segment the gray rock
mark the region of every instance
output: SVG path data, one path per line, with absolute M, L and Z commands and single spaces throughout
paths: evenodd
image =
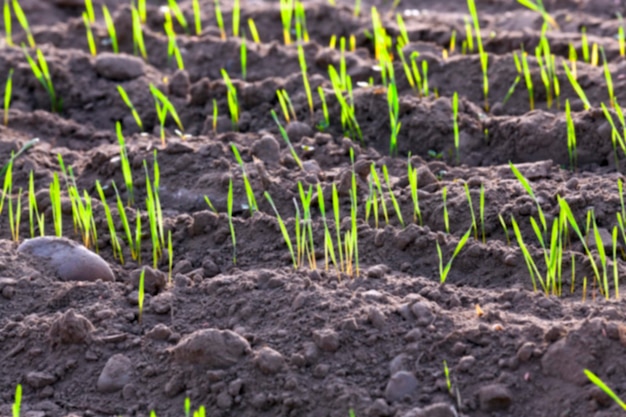
M 399 371 L 391 376 L 390 380 L 388 382 L 385 391 L 385 396 L 388 402 L 395 402 L 402 401 L 407 397 L 411 398 L 417 392 L 418 382 L 413 373 L 405 371 Z
M 131 381 L 133 373 L 133 366 L 131 360 L 123 354 L 114 354 L 106 363 L 97 381 L 97 388 L 100 393 L 112 393 L 120 390 Z
M 183 70 L 177 70 L 171 78 L 168 85 L 170 94 L 171 94 L 177 97 L 186 98 L 189 92 L 190 84 L 190 80 L 187 71 Z
M 478 392 L 479 401 L 481 410 L 489 412 L 505 410 L 512 404 L 512 396 L 507 387 L 501 384 L 492 384 L 481 387 Z
M 375 328 L 380 329 L 385 328 L 386 318 L 383 312 L 379 309 L 371 305 L 368 309 L 368 320 Z
M 274 374 L 282 370 L 285 364 L 285 360 L 282 354 L 275 350 L 268 347 L 262 347 L 257 353 L 254 361 L 256 365 L 263 373 L 268 374 Z
M 30 239 L 26 239 L 18 248 L 18 252 L 30 255 L 38 259 L 44 263 L 45 270 L 40 271 L 47 273 L 53 271 L 62 281 L 95 281 L 99 279 L 105 281 L 114 281 L 115 277 L 109 265 L 98 255 L 90 251 L 83 246 L 75 242 L 65 238 L 47 236 Z
M 436 177 L 430 169 L 429 167 L 424 165 L 417 168 L 418 180 L 418 188 L 422 188 L 431 184 L 437 183 L 438 181 Z
M 76 314 L 73 309 L 69 309 L 68 311 L 56 317 L 51 326 L 49 332 L 49 337 L 53 345 L 72 344 L 79 344 L 91 341 L 91 334 L 95 329 L 92 323 L 85 317 L 79 314 Z
M 169 292 L 165 292 L 152 297 L 149 301 L 150 310 L 157 314 L 165 314 L 169 313 L 173 304 L 175 300 L 175 295 Z
M 216 404 L 218 408 L 225 409 L 229 409 L 231 408 L 233 404 L 233 400 L 231 396 L 226 392 L 222 392 L 217 396 L 216 400 Z
M 277 165 L 280 160 L 280 146 L 278 141 L 271 135 L 264 135 L 258 140 L 253 143 L 251 147 L 251 151 L 252 155 L 256 156 L 264 162 L 271 165 Z
M 444 403 L 436 403 L 423 408 L 414 408 L 402 414 L 402 417 L 459 417 L 454 407 L 448 404 Z
M 287 134 L 289 138 L 292 143 L 300 141 L 304 137 L 312 137 L 314 133 L 311 127 L 307 124 L 302 122 L 297 121 L 293 121 L 287 125 L 286 130 Z
M 250 352 L 250 346 L 246 339 L 234 332 L 229 330 L 220 330 L 212 328 L 213 329 L 204 329 L 196 331 L 186 336 L 175 346 L 169 350 L 173 356 L 175 361 L 181 364 L 202 365 L 212 368 L 226 368 L 231 366 L 238 362 L 241 358 Z
M 95 63 L 95 67 L 97 74 L 109 80 L 118 81 L 126 81 L 134 79 L 144 75 L 145 71 L 144 63 L 141 59 L 125 54 L 121 54 L 105 53 L 107 52 L 98 54 Z
M 426 326 L 432 323 L 434 319 L 434 315 L 432 311 L 429 303 L 425 302 L 416 302 L 411 306 L 411 310 L 417 319 L 417 324 L 421 326 Z
M 559 340 L 551 345 L 541 359 L 541 364 L 543 373 L 549 376 L 553 376 L 561 379 L 581 386 L 587 383 L 587 378 L 583 372 L 583 369 L 588 368 L 592 369 L 593 359 L 588 349 L 584 345 L 571 342 L 569 337 L 564 339 Z
M 318 348 L 324 351 L 330 352 L 334 352 L 338 350 L 340 346 L 340 339 L 339 334 L 335 331 L 331 329 L 321 329 L 323 330 L 314 331 L 313 335 L 313 339 L 315 343 Z
M 26 376 L 26 383 L 33 388 L 42 388 L 46 386 L 50 385 L 56 382 L 56 377 L 50 373 L 44 372 L 29 372 Z
M 147 334 L 146 332 L 146 337 L 153 340 L 164 341 L 169 339 L 172 334 L 172 330 L 165 324 L 159 323 L 152 328 Z

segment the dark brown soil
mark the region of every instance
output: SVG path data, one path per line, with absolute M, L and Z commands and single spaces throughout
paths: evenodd
M 46 234 L 53 234 L 48 186 L 59 167 L 57 154 L 73 169 L 78 187 L 92 195 L 98 233 L 98 253 L 112 268 L 116 280 L 65 281 L 45 262 L 17 249 L 20 242 L 12 242 L 6 205 L 0 219 L 0 415 L 10 415 L 16 384 L 23 384 L 23 416 L 146 416 L 154 409 L 159 416 L 183 416 L 186 397 L 194 410 L 204 404 L 208 416 L 348 416 L 352 409 L 356 416 L 619 416 L 624 412 L 586 378 L 582 369 L 591 369 L 621 396 L 626 395 L 626 307 L 621 299 L 601 297 L 581 245 L 573 244 L 565 254 L 562 297 L 535 292 L 519 246 L 509 243 L 497 216 L 515 219 L 540 266 L 543 255 L 529 222 L 537 207 L 508 167 L 511 160 L 529 180 L 549 220 L 559 215 L 558 195 L 567 200 L 581 225 L 592 208 L 600 230 L 611 231 L 621 208 L 617 182 L 622 175 L 614 157 L 610 128 L 599 105 L 609 101 L 602 67 L 578 62 L 578 79 L 593 106 L 586 112 L 560 66 L 561 103 L 571 100 L 578 143 L 578 167 L 570 171 L 564 106 L 549 108 L 534 55 L 528 56 L 537 90 L 535 111 L 529 111 L 528 94 L 522 81 L 508 102 L 501 104 L 516 75 L 513 51 L 535 51 L 543 18 L 512 1 L 477 1 L 488 56 L 491 111 L 484 111 L 480 62 L 477 54 L 442 56 L 454 29 L 462 40 L 467 6 L 464 1 L 402 1 L 397 11 L 420 10 L 404 15 L 411 43 L 406 48 L 428 61 L 431 98 L 416 97 L 403 75 L 399 77 L 401 127 L 397 157 L 388 156 L 390 128 L 385 90 L 355 87 L 356 115 L 363 132 L 363 143 L 343 137 L 339 105 L 332 95 L 326 67 L 339 63 L 340 53 L 327 47 L 331 36 L 356 36 L 357 50 L 345 54 L 353 83 L 381 78 L 375 70 L 369 9 L 378 6 L 390 34 L 400 33 L 389 1 L 363 2 L 364 15 L 354 18 L 352 3 L 306 3 L 307 23 L 311 41 L 304 46 L 312 89 L 326 88 L 332 123 L 324 132 L 317 130 L 323 116 L 317 95 L 314 115 L 309 114 L 295 46 L 283 46 L 278 4 L 242 1 L 242 23 L 253 17 L 263 43 L 248 43 L 248 78 L 241 80 L 238 38 L 220 39 L 211 1 L 203 1 L 204 30 L 200 36 L 178 36 L 186 70 L 180 72 L 168 58 L 160 2 L 150 1 L 145 31 L 148 61 L 134 59 L 129 2 L 109 0 L 123 54 L 111 57 L 98 0 L 98 58 L 89 55 L 80 0 L 20 1 L 46 59 L 63 110 L 52 114 L 48 95 L 33 75 L 21 49 L 1 43 L 0 83 L 13 68 L 13 96 L 8 126 L 0 126 L 0 163 L 35 136 L 41 141 L 16 160 L 13 171 L 15 196 L 33 171 L 39 207 L 46 213 Z M 358 173 L 359 274 L 355 277 L 324 266 L 322 214 L 312 210 L 318 268 L 294 268 L 274 213 L 262 193 L 269 192 L 293 236 L 297 184 L 321 186 L 329 209 L 332 184 L 339 189 L 343 230 L 349 228 L 352 151 Z M 626 62 L 619 54 L 617 12 L 626 13 L 623 1 L 543 1 L 561 27 L 547 35 L 558 62 L 566 58 L 570 41 L 581 51 L 580 27 L 606 51 L 618 101 L 626 104 Z M 97 180 L 103 185 L 122 236 L 112 183 L 126 196 L 115 129 L 118 120 L 123 127 L 138 198 L 129 218 L 140 208 L 145 231 L 142 266 L 132 260 L 124 244 L 125 264 L 114 258 L 104 210 L 94 187 Z M 160 195 L 166 232 L 173 233 L 173 274 L 167 283 L 168 257 L 161 258 L 157 272 L 147 269 L 145 309 L 139 317 L 137 286 L 140 268 L 152 264 L 147 225 L 144 159 L 151 176 L 155 148 L 161 172 Z M 365 221 L 369 166 L 388 167 L 392 188 L 407 223 L 403 228 L 389 201 L 389 224 Z M 481 185 L 485 191 L 485 242 L 472 236 L 453 264 L 446 283 L 439 284 L 438 242 L 447 260 L 472 222 L 463 184 L 468 183 L 477 213 Z M 281 87 L 289 93 L 299 118 L 286 129 L 306 168 L 298 168 L 269 113 L 281 110 L 275 93 Z M 166 146 L 162 147 L 150 83 L 164 91 L 178 110 L 187 138 L 175 135 L 176 125 L 168 118 Z M 228 70 L 237 88 L 242 111 L 238 131 L 232 131 L 221 68 Z M 260 211 L 249 214 L 241 170 L 231 151 L 231 143 L 239 147 Z M 417 168 L 423 225 L 414 224 L 407 161 Z M 459 92 L 460 161 L 455 160 L 451 96 Z M 227 214 L 228 183 L 234 183 L 235 265 Z M 115 87 L 123 85 L 143 120 L 145 133 L 140 131 Z M 64 236 L 77 241 L 69 200 L 64 200 Z M 25 199 L 19 241 L 31 236 Z M 231 28 L 231 2 L 222 3 L 226 28 Z M 444 224 L 442 191 L 447 186 L 448 234 Z M 13 21 L 15 44 L 27 41 L 19 25 Z M 179 2 L 191 22 L 191 0 Z M 220 114 L 213 132 L 213 100 Z M 210 211 L 203 197 L 209 196 L 219 214 Z M 626 262 L 617 260 L 620 277 L 626 272 Z M 571 258 L 577 259 L 573 283 Z M 452 387 L 446 386 L 445 363 Z M 583 277 L 591 278 L 584 292 Z

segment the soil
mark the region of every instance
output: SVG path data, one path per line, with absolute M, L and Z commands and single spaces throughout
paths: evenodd
M 582 373 L 588 367 L 623 397 L 626 393 L 626 307 L 611 285 L 609 301 L 600 294 L 581 244 L 573 244 L 564 254 L 562 296 L 535 292 L 522 253 L 498 220 L 514 217 L 542 272 L 542 253 L 529 219 L 538 215 L 535 203 L 510 171 L 509 160 L 527 177 L 549 222 L 559 214 L 558 195 L 567 200 L 580 225 L 592 209 L 603 236 L 611 232 L 621 208 L 618 187 L 624 155 L 614 155 L 610 127 L 599 105 L 609 100 L 602 66 L 577 62 L 578 79 L 593 107 L 586 111 L 560 66 L 561 104 L 549 107 L 535 57 L 528 54 L 537 95 L 532 112 L 523 80 L 505 104 L 504 99 L 517 74 L 512 54 L 522 48 L 533 52 L 541 37 L 542 17 L 511 1 L 477 0 L 485 48 L 489 55 L 489 111 L 485 110 L 479 56 L 459 53 L 468 9 L 464 1 L 400 1 L 410 41 L 404 55 L 417 50 L 429 66 L 430 97 L 418 97 L 403 76 L 398 76 L 401 124 L 397 156 L 388 156 L 390 133 L 386 90 L 375 87 L 356 87 L 356 82 L 380 81 L 374 58 L 369 10 L 376 5 L 390 34 L 400 34 L 390 2 L 365 1 L 362 16 L 354 17 L 352 2 L 306 2 L 309 42 L 303 45 L 312 89 L 325 88 L 332 123 L 322 131 L 320 97 L 315 96 L 315 113 L 309 114 L 295 45 L 284 46 L 278 4 L 242 1 L 242 23 L 254 18 L 262 43 L 248 42 L 248 76 L 240 75 L 240 38 L 220 39 L 211 2 L 201 2 L 205 26 L 200 36 L 178 35 L 185 71 L 168 58 L 160 2 L 150 1 L 144 33 L 148 60 L 134 57 L 129 2 L 109 0 L 122 54 L 112 55 L 98 0 L 94 1 L 99 19 L 94 26 L 99 56 L 89 55 L 80 0 L 20 1 L 48 64 L 62 110 L 52 113 L 48 96 L 31 71 L 21 49 L 2 41 L 0 59 L 2 81 L 13 68 L 13 93 L 8 126 L 0 126 L 0 161 L 35 137 L 40 141 L 14 161 L 13 202 L 33 172 L 38 208 L 45 214 L 47 235 L 54 235 L 48 186 L 60 168 L 57 154 L 73 172 L 77 187 L 92 196 L 99 254 L 109 266 L 97 262 L 78 278 L 76 244 L 48 239 L 17 248 L 30 234 L 27 200 L 23 199 L 19 241 L 12 240 L 6 203 L 0 221 L 0 415 L 10 415 L 17 383 L 23 386 L 22 416 L 112 416 L 183 415 L 186 397 L 194 410 L 203 405 L 210 416 L 393 416 L 618 416 L 624 412 Z M 558 62 L 567 58 L 571 41 L 582 55 L 580 29 L 585 26 L 590 40 L 604 47 L 618 102 L 626 102 L 626 63 L 619 53 L 617 12 L 625 13 L 622 1 L 543 1 L 561 28 L 547 33 Z M 114 124 L 121 123 L 134 180 L 136 201 L 128 211 L 132 226 L 139 212 L 144 228 L 142 264 L 134 261 L 124 240 L 124 264 L 114 256 L 105 213 L 94 184 L 102 184 L 121 240 L 123 233 L 112 183 L 127 199 Z M 330 209 L 333 184 L 339 190 L 342 231 L 350 230 L 350 192 L 353 169 L 357 185 L 359 272 L 349 274 L 324 265 L 324 223 L 317 207 L 317 183 L 326 198 L 328 225 L 335 231 Z M 312 218 L 317 269 L 307 264 L 294 269 L 273 209 L 262 194 L 268 191 L 293 237 L 298 183 L 314 186 Z M 362 141 L 345 138 L 326 68 L 339 63 L 340 51 L 327 47 L 332 36 L 355 36 L 356 49 L 346 53 L 347 69 L 354 82 L 356 115 L 363 133 Z M 160 170 L 159 194 L 165 231 L 172 233 L 172 276 L 166 251 L 153 270 L 146 204 L 146 171 L 152 178 L 155 150 Z M 379 172 L 385 165 L 405 222 L 404 226 L 388 201 L 389 221 L 364 219 L 371 163 Z M 464 185 L 468 185 L 477 217 L 482 186 L 485 195 L 484 238 L 472 235 L 454 261 L 445 284 L 440 284 L 438 245 L 447 261 L 472 222 Z M 289 94 L 298 118 L 285 127 L 304 165 L 300 170 L 269 114 L 271 109 L 282 115 L 275 91 L 283 87 Z M 150 83 L 165 92 L 179 113 L 185 136 L 175 134 L 176 124 L 168 118 L 163 147 Z M 236 131 L 232 129 L 221 68 L 227 69 L 236 87 L 242 112 Z M 577 166 L 570 169 L 564 101 L 571 102 L 577 138 Z M 407 170 L 409 161 L 418 171 L 422 225 L 415 221 Z M 241 169 L 230 149 L 236 144 L 258 202 L 258 212 L 249 211 Z M 78 242 L 69 198 L 62 198 L 64 236 Z M 459 93 L 460 148 L 457 160 L 454 144 L 451 96 Z M 115 86 L 123 85 L 143 121 L 142 134 Z M 54 262 L 36 255 L 33 246 L 54 242 Z M 236 252 L 231 241 L 227 197 L 231 179 Z M 460 43 L 446 60 L 442 55 L 455 29 Z M 232 3 L 221 2 L 226 27 L 231 28 Z M 27 40 L 16 19 L 13 23 L 15 45 Z M 138 288 L 142 269 L 146 294 L 140 314 Z M 447 189 L 448 230 L 444 221 L 443 188 Z M 179 4 L 191 23 L 191 0 Z M 626 262 L 617 257 L 618 276 L 626 274 Z M 203 197 L 208 196 L 218 212 L 210 210 Z M 219 116 L 212 120 L 215 101 Z

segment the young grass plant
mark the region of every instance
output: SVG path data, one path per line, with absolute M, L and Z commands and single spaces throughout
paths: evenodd
M 132 206 L 134 203 L 134 191 L 132 173 L 131 169 L 124 137 L 122 131 L 121 123 L 118 121 L 116 124 L 116 133 L 120 150 L 120 160 L 122 172 L 127 191 L 128 197 L 127 202 L 128 206 Z
M 103 207 L 108 228 L 109 232 L 112 249 L 114 258 L 119 260 L 122 265 L 124 264 L 124 258 L 121 244 L 118 238 L 114 220 L 111 212 L 110 207 L 107 202 L 105 196 L 104 191 L 99 181 L 97 179 L 95 186 Z
M 458 112 L 458 93 L 455 91 L 453 95 L 452 101 L 453 121 L 454 143 L 456 154 L 457 165 L 460 163 L 460 154 L 459 150 L 460 142 L 459 135 Z
M 150 91 L 155 101 L 155 105 L 157 112 L 158 120 L 159 118 L 161 137 L 162 145 L 165 146 L 165 136 L 164 127 L 167 116 L 169 114 L 175 122 L 180 131 L 184 131 L 184 128 L 177 112 L 174 106 L 164 93 L 163 93 L 151 83 L 149 85 Z
M 584 109 L 587 110 L 591 108 L 591 105 L 584 91 L 576 79 L 573 73 L 570 69 L 565 61 L 562 62 L 567 77 L 574 90 L 577 94 L 584 105 Z
M 567 143 L 568 151 L 570 166 L 570 170 L 574 171 L 577 165 L 577 147 L 575 127 L 571 113 L 569 99 L 567 99 L 565 105 L 565 110 L 567 129 Z
M 287 145 L 293 158 L 300 169 L 303 169 L 303 165 L 293 146 L 290 141 L 286 131 L 281 124 L 275 111 L 272 108 L 271 115 L 278 127 L 280 132 L 281 136 Z
M 471 228 L 469 228 L 461 238 L 458 242 L 452 255 L 444 267 L 443 262 L 443 257 L 442 250 L 438 241 L 436 241 L 436 245 L 439 262 L 439 266 L 440 284 L 444 284 L 450 271 L 453 262 L 465 245 L 471 234 Z
M 215 0 L 214 5 L 214 10 L 216 21 L 217 24 L 220 31 L 220 35 L 222 40 L 226 40 L 226 33 L 220 6 L 219 0 Z
M 85 28 L 87 41 L 90 53 L 93 57 L 97 55 L 97 49 L 95 39 L 92 28 L 92 24 L 89 20 L 87 12 L 83 12 L 82 15 L 83 21 Z
M 36 52 L 37 62 L 32 58 L 23 44 L 22 46 L 23 52 L 35 77 L 42 85 L 48 94 L 50 100 L 52 112 L 59 112 L 61 109 L 61 100 L 57 97 L 46 60 L 41 50 L 36 48 Z
M 3 118 L 4 126 L 8 126 L 9 116 L 9 111 L 12 95 L 12 83 L 13 69 L 11 68 L 8 73 L 7 80 L 5 85 L 4 102 L 4 116 Z
M 468 9 L 472 18 L 473 23 L 476 34 L 476 41 L 478 49 L 483 77 L 484 110 L 489 111 L 489 105 L 488 94 L 489 90 L 488 69 L 488 55 L 484 50 L 481 36 L 479 19 L 474 0 L 467 0 Z
M 31 48 L 36 48 L 36 44 L 26 16 L 23 10 L 20 5 L 18 0 L 13 0 L 12 2 L 13 10 L 18 21 L 20 25 L 26 33 L 28 43 Z
M 228 74 L 225 69 L 221 69 L 221 74 L 226 85 L 227 89 L 227 101 L 230 113 L 231 121 L 233 130 L 237 130 L 240 115 L 239 104 L 237 96 L 237 91 Z
M 231 149 L 236 160 L 241 169 L 244 185 L 245 190 L 248 203 L 248 207 L 250 211 L 250 214 L 254 214 L 255 211 L 258 211 L 258 207 L 254 192 L 249 180 L 245 167 L 245 165 L 238 150 L 238 149 L 234 143 L 231 143 Z
M 133 48 L 135 54 L 140 54 L 144 60 L 147 60 L 147 52 L 145 46 L 141 19 L 138 10 L 133 6 L 131 9 L 132 29 L 133 37 Z
M 626 411 L 626 403 L 620 399 L 614 391 L 610 388 L 596 375 L 588 369 L 584 369 L 583 371 L 589 380 L 600 389 L 625 411 Z
M 105 22 L 106 27 L 109 37 L 110 42 L 114 53 L 119 53 L 118 39 L 113 19 L 106 5 L 102 5 L 102 10 Z
M 145 279 L 145 268 L 142 268 L 139 278 L 138 289 L 138 323 L 141 324 L 142 322 L 143 309 L 145 294 L 145 287 L 144 283 Z
M 422 216 L 419 204 L 418 181 L 418 171 L 412 166 L 409 155 L 409 159 L 407 164 L 409 185 L 410 185 L 411 197 L 413 205 L 413 222 L 419 224 L 420 226 L 423 225 Z
M 6 42 L 8 46 L 13 46 L 14 44 L 12 40 L 12 19 L 11 6 L 9 0 L 4 0 L 3 9 L 3 15 L 5 27 L 5 36 Z
M 12 417 L 20 417 L 21 413 L 22 391 L 22 385 L 18 384 L 16 387 L 15 391 L 14 400 L 12 407 Z
M 281 233 L 290 253 L 294 269 L 298 269 L 298 263 L 297 259 L 289 233 L 282 218 L 281 217 L 271 197 L 267 191 L 263 192 L 265 197 L 274 211 L 278 222 Z
M 131 111 L 131 113 L 138 127 L 143 131 L 143 124 L 140 116 L 125 90 L 121 85 L 117 85 L 117 89 L 120 96 L 126 105 Z
M 233 255 L 232 259 L 234 264 L 236 265 L 237 261 L 236 238 L 236 234 L 232 216 L 233 210 L 233 182 L 230 178 L 229 183 L 227 198 L 227 215 L 233 250 Z

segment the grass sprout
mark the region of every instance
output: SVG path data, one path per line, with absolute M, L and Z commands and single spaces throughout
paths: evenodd
M 61 101 L 57 96 L 53 84 L 46 59 L 40 49 L 36 49 L 36 54 L 37 62 L 32 58 L 26 49 L 24 45 L 22 45 L 23 52 L 35 77 L 42 85 L 48 94 L 51 104 L 52 112 L 59 112 L 61 109 Z
M 276 218 L 278 222 L 281 233 L 290 253 L 294 269 L 297 269 L 298 263 L 291 239 L 288 231 L 283 220 L 280 215 L 271 197 L 267 191 L 263 192 L 265 197 L 276 214 Z
M 300 169 L 303 169 L 303 165 L 293 146 L 290 141 L 286 131 L 281 124 L 275 111 L 272 108 L 271 115 L 278 127 L 280 132 L 281 136 L 286 143 L 288 147 L 293 158 Z
M 4 116 L 3 118 L 4 126 L 8 126 L 9 114 L 9 110 L 12 97 L 12 83 L 13 69 L 11 68 L 8 73 L 7 80 L 5 85 L 4 102 Z
M 596 375 L 588 369 L 584 369 L 583 371 L 589 380 L 606 394 L 617 404 L 624 410 L 626 411 L 626 403 L 620 399 L 614 391 L 610 388 Z
M 437 252 L 439 261 L 440 284 L 444 284 L 450 271 L 453 262 L 465 245 L 471 234 L 471 228 L 469 228 L 461 238 L 458 242 L 456 246 L 452 255 L 444 267 L 443 262 L 443 257 L 442 250 L 438 241 L 436 243 Z
M 112 49 L 114 53 L 119 53 L 118 40 L 116 31 L 113 19 L 111 15 L 107 6 L 103 4 L 102 9 L 106 27 L 109 37 L 111 43 Z
M 236 160 L 241 169 L 243 178 L 245 191 L 247 196 L 248 206 L 251 214 L 258 210 L 258 207 L 255 196 L 246 171 L 245 166 L 237 147 L 234 143 L 231 143 L 231 149 Z
M 20 5 L 18 0 L 13 0 L 12 2 L 13 10 L 18 21 L 20 25 L 24 30 L 26 34 L 28 43 L 31 48 L 36 48 L 36 44 L 26 16 L 23 10 Z
M 131 113 L 138 127 L 143 131 L 143 124 L 141 118 L 136 109 L 125 90 L 121 85 L 117 85 L 117 89 L 120 96 L 126 105 L 131 111 Z

